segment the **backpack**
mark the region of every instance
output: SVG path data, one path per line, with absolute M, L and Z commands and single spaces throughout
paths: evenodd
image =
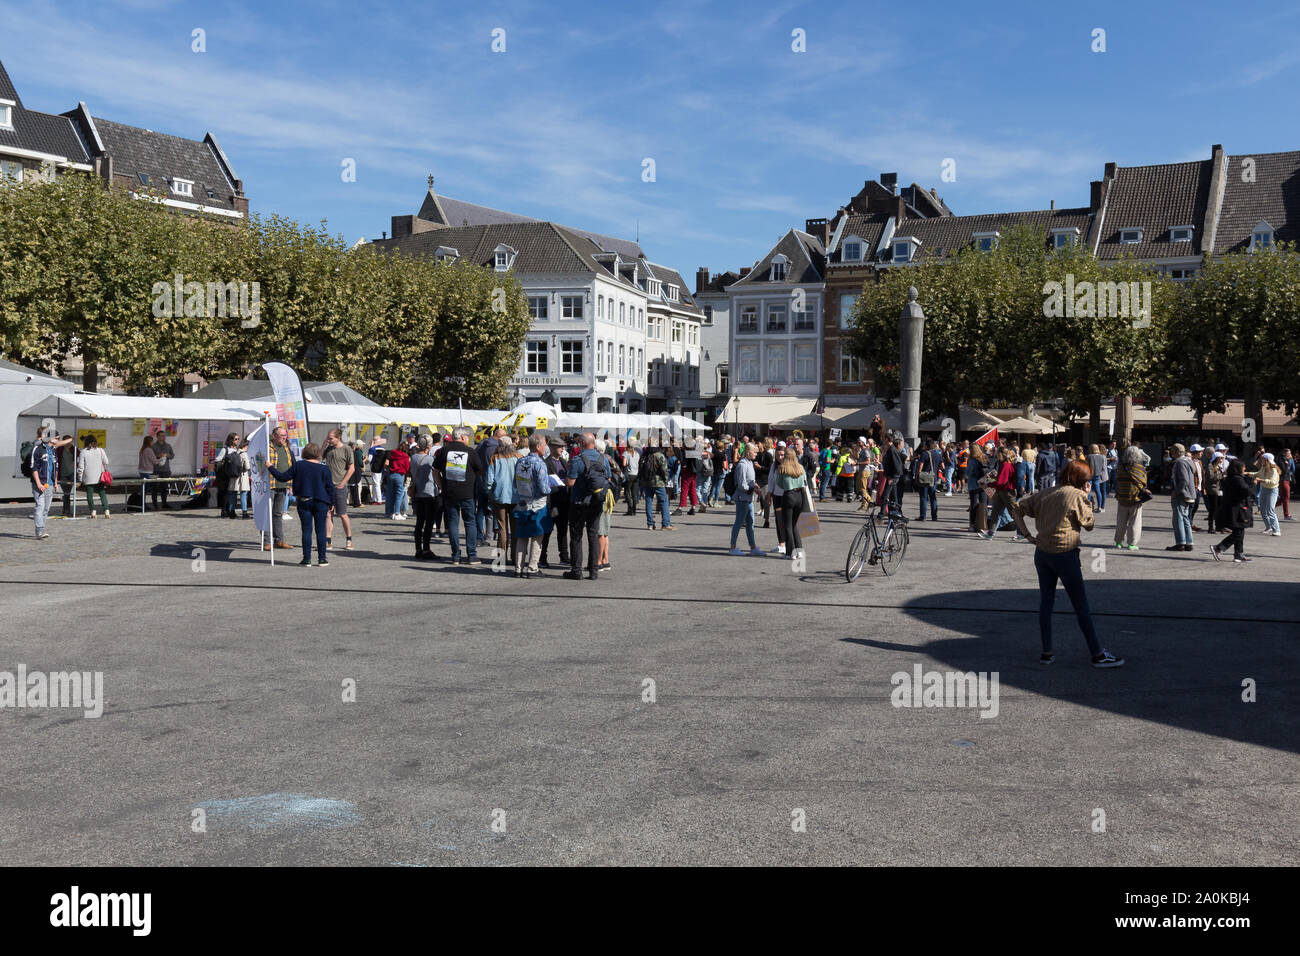
M 653 486 L 656 477 L 667 479 L 666 466 L 660 464 L 663 460 L 657 452 L 655 453 L 643 453 L 638 474 L 638 484 L 647 487 Z
M 374 452 L 371 459 L 371 469 L 373 474 L 381 474 L 383 470 L 387 454 L 386 450 L 382 448 L 377 448 Z
M 22 460 L 20 467 L 21 474 L 29 479 L 33 477 L 34 471 L 32 463 L 33 454 L 37 442 L 29 440 L 22 444 L 20 454 Z
M 702 457 L 700 467 L 702 475 L 706 477 L 712 476 L 714 472 L 712 458 L 705 456 Z
M 723 482 L 723 491 L 727 497 L 734 497 L 736 490 L 736 482 L 735 473 L 736 469 L 734 467 L 726 473 Z
M 585 466 L 581 479 L 584 483 L 584 487 L 588 495 L 594 495 L 603 502 L 605 492 L 611 490 L 611 484 L 609 467 L 604 455 L 600 454 L 598 458 L 600 465 L 599 471 L 593 467 L 590 460 L 584 459 Z
M 244 470 L 242 456 L 237 449 L 227 449 L 222 461 L 222 475 L 229 480 L 237 480 L 242 474 Z

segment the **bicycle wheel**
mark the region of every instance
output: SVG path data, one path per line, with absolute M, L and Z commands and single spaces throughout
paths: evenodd
M 881 570 L 888 576 L 893 574 L 901 564 L 905 553 L 909 538 L 906 527 L 896 525 L 888 529 L 881 544 L 880 559 Z
M 847 581 L 851 583 L 858 578 L 866 564 L 871 548 L 871 537 L 868 524 L 864 523 L 854 538 L 849 550 L 846 562 L 845 573 Z

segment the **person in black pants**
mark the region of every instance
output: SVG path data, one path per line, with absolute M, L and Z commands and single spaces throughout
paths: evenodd
M 1244 530 L 1253 524 L 1253 516 L 1250 504 L 1251 486 L 1244 476 L 1245 466 L 1239 459 L 1233 459 L 1229 464 L 1226 476 L 1223 480 L 1216 518 L 1220 529 L 1229 529 L 1230 533 L 1220 544 L 1211 546 L 1210 552 L 1215 561 L 1222 561 L 1221 556 L 1231 545 L 1234 563 L 1244 563 L 1252 560 L 1244 555 Z
M 315 443 L 310 443 L 303 449 L 302 458 L 292 464 L 288 470 L 281 471 L 268 464 L 268 470 L 273 477 L 282 482 L 292 482 L 302 533 L 303 555 L 301 565 L 310 567 L 313 529 L 316 535 L 318 548 L 318 566 L 324 567 L 329 565 L 326 544 L 326 524 L 333 501 L 333 482 L 329 467 L 321 462 L 321 447 Z
M 576 580 L 581 579 L 582 534 L 585 527 L 587 540 L 587 578 L 594 580 L 598 578 L 599 526 L 609 482 L 608 466 L 604 455 L 595 450 L 595 435 L 589 432 L 583 435 L 583 452 L 570 461 L 567 482 L 570 493 L 570 571 L 564 576 Z M 603 475 L 604 481 L 593 488 L 593 483 Z
M 559 559 L 559 565 L 570 565 L 569 544 L 569 492 L 567 487 L 562 483 L 560 488 L 550 494 L 548 506 L 551 512 L 553 531 L 557 540 Z M 550 449 L 550 455 L 544 460 L 549 474 L 557 476 L 563 482 L 567 477 L 567 466 L 561 455 L 560 443 L 556 442 Z M 543 537 L 538 568 L 549 568 L 548 553 L 552 532 L 548 530 Z

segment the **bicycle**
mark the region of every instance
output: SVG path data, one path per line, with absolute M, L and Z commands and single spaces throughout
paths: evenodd
M 907 518 L 892 508 L 887 515 L 883 534 L 877 528 L 878 517 L 871 513 L 865 518 L 863 526 L 857 533 L 850 547 L 846 561 L 845 573 L 847 581 L 851 583 L 857 579 L 865 566 L 878 564 L 885 575 L 890 576 L 901 566 L 910 537 L 907 526 Z

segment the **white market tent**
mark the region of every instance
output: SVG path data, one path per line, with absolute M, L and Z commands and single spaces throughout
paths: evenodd
M 138 472 L 138 457 L 143 437 L 156 420 L 168 429 L 168 441 L 177 453 L 172 468 L 174 475 L 192 474 L 219 449 L 230 432 L 244 434 L 252 430 L 263 418 L 261 405 L 214 400 L 163 398 L 76 393 L 50 395 L 19 413 L 16 424 L 20 442 L 33 436 L 37 427 L 45 420 L 52 420 L 58 433 L 75 435 L 93 431 L 108 454 L 110 470 L 125 477 L 134 477 Z
M 19 413 L 51 394 L 67 394 L 76 390 L 73 384 L 45 373 L 0 359 L 0 494 L 6 497 L 29 497 L 30 487 L 27 478 L 22 478 L 17 454 L 22 442 L 34 438 L 34 429 L 26 434 L 15 433 L 15 427 Z

